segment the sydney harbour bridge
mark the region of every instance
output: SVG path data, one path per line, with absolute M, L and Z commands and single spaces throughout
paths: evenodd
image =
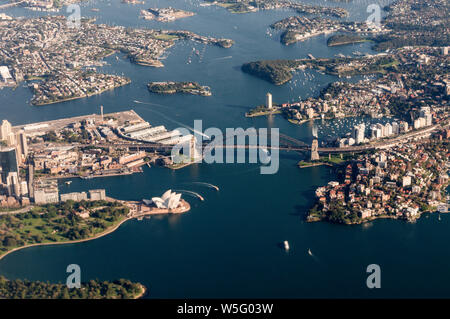
M 231 136 L 232 140 L 230 143 L 230 136 L 226 139 L 216 139 L 201 142 L 203 151 L 209 148 L 222 149 L 230 148 L 237 149 L 258 149 L 301 152 L 311 152 L 311 145 L 287 135 L 279 133 L 275 137 L 279 145 L 271 145 L 268 143 L 261 144 L 239 143 L 234 143 L 235 137 L 243 139 L 247 138 L 251 141 L 251 133 L 244 136 L 235 135 Z M 377 149 L 386 149 L 400 144 L 409 141 L 420 139 L 431 135 L 431 133 L 441 127 L 438 125 L 434 125 L 422 130 L 414 131 L 392 138 L 369 144 L 340 147 L 318 147 L 317 152 L 321 154 L 359 153 Z M 132 141 L 122 141 L 114 143 L 107 143 L 103 142 L 95 145 L 99 147 L 138 149 L 147 151 L 170 152 L 174 146 L 159 143 L 155 143 Z M 272 137 L 269 133 L 266 137 L 266 141 L 271 141 Z

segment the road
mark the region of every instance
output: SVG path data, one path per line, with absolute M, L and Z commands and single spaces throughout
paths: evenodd
M 318 148 L 318 152 L 323 154 L 334 153 L 355 153 L 367 151 L 369 150 L 389 148 L 413 139 L 418 139 L 426 137 L 436 130 L 442 128 L 439 124 L 437 124 L 426 128 L 404 134 L 397 137 L 370 144 L 345 147 L 338 147 Z M 288 140 L 290 145 L 271 146 L 257 145 L 237 145 L 233 142 L 228 144 L 223 144 L 217 141 L 217 145 L 212 142 L 203 144 L 203 149 L 212 149 L 213 147 L 227 149 L 231 148 L 238 149 L 265 149 L 289 151 L 310 151 L 310 146 L 301 141 L 298 141 L 291 137 L 280 134 L 280 145 L 283 140 Z M 95 145 L 99 147 L 135 148 L 164 151 L 170 151 L 173 147 L 173 145 L 166 145 L 155 143 L 143 143 L 133 142 L 110 143 L 100 143 Z M 442 127 L 448 127 L 448 125 Z
M 33 209 L 35 207 L 32 205 L 30 205 L 17 210 L 12 211 L 0 212 L 0 216 L 5 215 L 11 215 L 23 213 L 27 212 Z

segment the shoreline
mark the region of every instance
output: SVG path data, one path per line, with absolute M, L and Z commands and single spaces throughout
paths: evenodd
M 134 172 L 116 173 L 101 175 L 89 175 L 89 177 L 81 176 L 77 175 L 69 176 L 50 176 L 45 179 L 54 179 L 58 180 L 67 179 L 72 179 L 76 178 L 83 179 L 88 179 L 106 177 L 125 176 L 133 175 L 134 174 L 141 173 L 141 171 L 132 171 Z
M 333 167 L 334 165 L 330 163 L 322 162 L 320 163 L 313 163 L 305 165 L 298 165 L 299 168 L 306 168 L 320 166 L 324 165 L 326 166 Z
M 32 247 L 41 246 L 60 245 L 69 244 L 74 244 L 88 241 L 97 239 L 105 236 L 112 233 L 118 229 L 121 225 L 130 220 L 135 219 L 149 215 L 164 215 L 177 214 L 184 213 L 190 210 L 190 205 L 186 202 L 188 205 L 186 210 L 174 213 L 170 211 L 164 212 L 155 212 L 157 213 L 151 211 L 139 214 L 134 216 L 126 217 L 110 228 L 105 230 L 98 234 L 93 237 L 75 240 L 69 241 L 54 242 L 38 243 L 30 244 L 15 248 L 11 250 L 6 252 L 2 255 L 0 255 L 0 261 L 5 257 L 10 254 L 17 251 L 28 248 Z M 116 200 L 122 203 L 127 202 L 125 201 Z
M 94 93 L 86 94 L 82 96 L 72 97 L 59 99 L 55 101 L 37 103 L 31 102 L 31 105 L 36 106 L 36 107 L 48 105 L 65 102 L 84 98 L 88 98 L 93 96 L 96 95 L 100 95 L 108 91 L 111 91 L 129 84 L 131 83 L 131 80 L 126 81 L 128 82 L 109 88 L 107 88 L 98 92 Z
M 54 242 L 41 243 L 29 244 L 24 246 L 18 247 L 6 252 L 2 255 L 0 255 L 0 261 L 5 257 L 10 254 L 17 251 L 28 248 L 33 247 L 40 246 L 59 245 L 68 244 L 72 244 L 84 242 L 91 240 L 97 239 L 107 235 L 113 232 L 119 228 L 123 223 L 129 220 L 135 218 L 133 217 L 125 217 L 124 219 L 120 221 L 117 225 L 100 233 L 93 237 L 89 238 L 82 239 L 70 241 Z
M 140 299 L 144 296 L 146 295 L 147 291 L 147 289 L 143 284 L 139 283 L 141 289 L 141 293 L 134 297 L 133 299 Z
M 348 226 L 351 225 L 363 225 L 372 221 L 380 219 L 390 219 L 403 221 L 410 222 L 415 222 L 421 218 L 423 214 L 429 213 L 430 214 L 450 214 L 450 211 L 444 212 L 440 212 L 438 209 L 434 210 L 428 209 L 423 211 L 419 211 L 416 216 L 410 217 L 406 217 L 401 216 L 384 214 L 375 216 L 371 216 L 363 219 L 361 219 L 355 222 L 334 222 L 327 220 L 327 218 L 322 216 L 322 217 L 315 216 L 310 218 L 309 211 L 310 213 L 311 208 L 309 208 L 308 212 L 304 220 L 308 223 L 319 222 L 326 222 L 331 224 L 344 225 Z M 450 183 L 445 184 L 441 188 L 447 189 L 450 185 Z M 441 201 L 440 204 L 446 204 L 446 202 Z M 447 204 L 449 208 L 450 204 Z
M 357 222 L 345 223 L 339 223 L 331 222 L 327 220 L 324 218 L 311 218 L 310 220 L 306 219 L 305 221 L 308 223 L 321 222 L 327 222 L 331 224 L 343 225 L 347 226 L 358 225 L 363 225 L 370 222 L 381 219 L 389 219 L 402 221 L 409 222 L 414 222 L 422 218 L 422 215 L 426 213 L 433 214 L 437 213 L 440 214 L 450 214 L 450 212 L 444 213 L 443 213 L 436 211 L 432 211 L 428 210 L 426 211 L 420 212 L 418 216 L 413 218 L 409 219 L 402 217 L 398 217 L 395 215 L 382 215 L 369 217 L 364 219 Z

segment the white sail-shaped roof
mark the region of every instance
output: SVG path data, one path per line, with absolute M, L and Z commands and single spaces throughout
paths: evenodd
M 170 189 L 166 191 L 161 197 L 164 201 L 170 197 L 172 193 Z
M 161 208 L 165 208 L 165 206 L 164 202 L 161 198 L 157 197 L 153 197 L 152 200 L 152 202 L 157 206 L 155 207 Z
M 172 195 L 169 199 L 168 206 L 169 209 L 173 209 L 177 207 L 178 207 L 181 198 L 181 194 L 172 193 Z
M 159 208 L 173 209 L 177 207 L 178 207 L 179 203 L 180 203 L 181 195 L 171 191 L 172 190 L 168 190 L 161 196 L 163 197 L 154 197 L 152 198 L 152 202 Z

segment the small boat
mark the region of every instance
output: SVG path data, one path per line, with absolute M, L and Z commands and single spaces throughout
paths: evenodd
M 270 154 L 267 148 L 261 147 L 263 148 L 260 148 L 262 152 L 264 152 L 268 157 Z
M 286 251 L 290 249 L 289 244 L 287 240 L 286 240 L 283 242 L 284 246 L 284 247 Z
M 142 221 L 143 219 L 142 215 L 141 217 L 138 217 L 137 219 L 138 221 Z
M 69 185 L 73 182 L 71 181 L 66 181 L 65 184 L 67 185 Z
M 311 257 L 313 255 L 310 249 L 308 249 L 308 253 Z
M 438 216 L 438 220 L 440 221 L 441 220 L 440 213 Z

